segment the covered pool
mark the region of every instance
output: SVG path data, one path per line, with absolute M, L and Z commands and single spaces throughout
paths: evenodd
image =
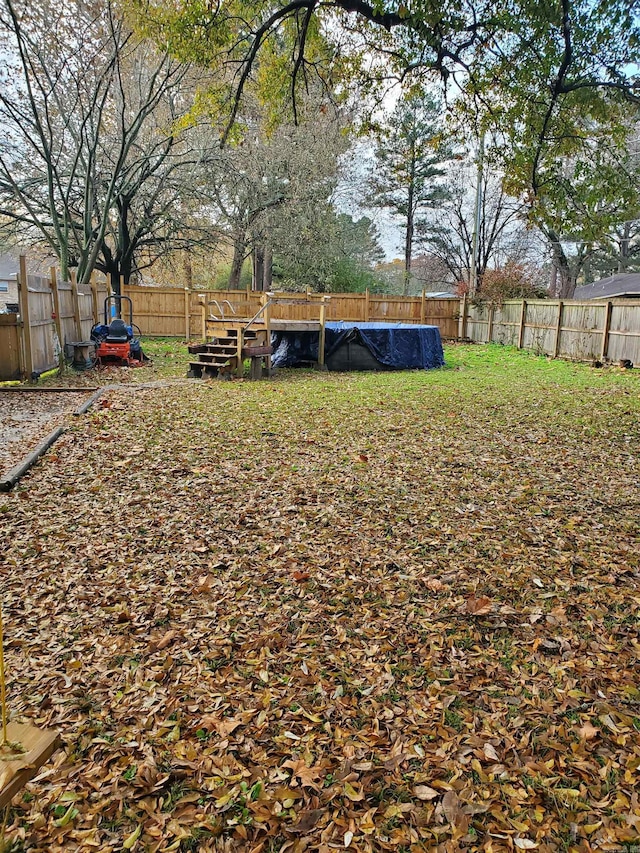
M 368 370 L 429 369 L 444 366 L 444 357 L 440 333 L 438 326 L 399 323 L 353 322 L 327 322 L 325 326 L 325 363 L 329 369 L 339 371 Z M 275 367 L 296 367 L 318 362 L 320 331 L 277 330 L 272 332 L 272 343 L 274 350 L 271 364 Z

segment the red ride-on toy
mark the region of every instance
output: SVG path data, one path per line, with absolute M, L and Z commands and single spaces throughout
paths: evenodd
M 104 300 L 104 324 L 96 324 L 91 331 L 91 337 L 95 344 L 96 360 L 99 365 L 107 363 L 130 366 L 136 366 L 142 363 L 146 359 L 141 349 L 140 340 L 141 331 L 133 322 L 133 308 L 131 299 L 127 296 L 111 295 Z M 123 301 L 128 302 L 129 312 L 129 325 L 120 316 L 114 316 L 110 319 L 110 313 L 120 315 Z

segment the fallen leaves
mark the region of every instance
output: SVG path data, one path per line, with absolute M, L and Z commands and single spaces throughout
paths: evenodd
M 70 392 L 2 391 L 0 395 L 0 475 L 17 464 L 47 435 L 57 426 L 71 419 L 70 414 L 87 399 L 87 392 Z M 57 453 L 50 453 L 50 461 L 58 461 Z
M 429 801 L 434 799 L 440 796 L 439 792 L 432 788 L 426 785 L 416 785 L 413 789 L 414 795 L 420 800 L 425 801 Z
M 485 596 L 478 597 L 470 596 L 466 601 L 464 605 L 460 608 L 460 612 L 467 613 L 474 616 L 481 616 L 491 613 L 493 609 L 493 603 L 489 597 Z
M 597 377 L 598 386 L 578 385 L 555 364 L 523 361 L 527 370 L 482 367 L 456 372 L 346 376 L 295 374 L 270 383 L 202 383 L 110 395 L 110 404 L 77 423 L 63 446 L 0 504 L 5 565 L 3 592 L 11 712 L 60 729 L 68 746 L 14 804 L 8 832 L 35 853 L 87 850 L 313 851 L 510 850 L 603 849 L 635 840 L 640 822 L 637 788 L 640 760 L 637 617 L 640 610 L 637 555 L 637 407 L 626 391 L 635 377 Z
M 159 639 L 150 641 L 149 650 L 150 652 L 161 651 L 165 649 L 181 636 L 180 631 L 172 629 L 162 635 Z

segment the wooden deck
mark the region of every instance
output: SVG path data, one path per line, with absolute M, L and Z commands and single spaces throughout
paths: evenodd
M 271 331 L 302 331 L 319 332 L 321 328 L 321 324 L 319 320 L 293 320 L 271 319 L 269 325 Z M 208 327 L 230 328 L 240 327 L 244 327 L 248 321 L 248 318 L 238 318 L 234 316 L 224 319 L 215 318 L 210 316 L 207 320 Z M 250 328 L 255 329 L 265 329 L 265 322 L 259 319 L 253 322 Z

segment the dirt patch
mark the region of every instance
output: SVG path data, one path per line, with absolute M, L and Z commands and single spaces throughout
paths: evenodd
M 72 413 L 88 397 L 85 391 L 77 393 L 23 392 L 0 393 L 0 473 L 7 471 L 15 465 L 41 440 L 57 426 L 64 422 L 66 416 Z

